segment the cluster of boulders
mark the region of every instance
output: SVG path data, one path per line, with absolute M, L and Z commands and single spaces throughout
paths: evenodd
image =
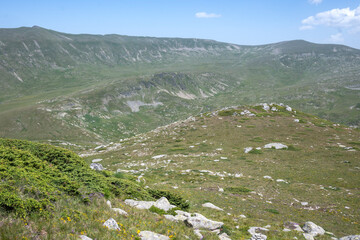
M 231 240 L 229 236 L 224 232 L 220 232 L 225 223 L 222 222 L 211 220 L 199 213 L 191 213 L 180 210 L 176 210 L 174 215 L 165 214 L 164 217 L 168 220 L 176 222 L 184 222 L 185 225 L 194 229 L 194 233 L 199 239 L 203 239 L 202 231 L 210 231 L 216 233 L 220 240 Z M 331 233 L 326 231 L 321 227 L 310 221 L 305 223 L 302 228 L 298 223 L 292 222 L 285 222 L 283 232 L 294 231 L 301 232 L 306 240 L 313 240 L 318 236 L 325 235 L 323 234 L 334 235 Z M 171 204 L 164 196 L 156 201 L 139 201 L 131 199 L 125 200 L 125 204 L 140 209 L 149 209 L 153 206 L 167 212 L 168 211 L 176 207 L 177 206 Z M 250 227 L 248 231 L 251 236 L 250 240 L 266 240 L 267 238 L 266 234 L 271 226 L 266 226 L 264 227 Z M 149 231 L 140 231 L 138 234 L 141 240 L 170 240 L 168 236 L 163 235 Z M 103 226 L 111 230 L 121 230 L 115 219 L 110 218 L 104 222 Z M 111 210 L 122 215 L 128 215 L 127 212 L 119 208 L 112 208 L 111 202 L 107 200 L 107 204 Z M 360 235 L 351 235 L 339 239 L 332 237 L 333 240 L 360 240 Z M 202 205 L 204 207 L 210 208 L 221 211 L 224 210 L 211 203 L 207 202 Z M 92 240 L 92 239 L 84 235 L 79 235 L 80 240 Z

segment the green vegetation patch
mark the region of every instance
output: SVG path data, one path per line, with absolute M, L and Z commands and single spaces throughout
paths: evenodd
M 230 193 L 237 194 L 242 194 L 251 192 L 252 190 L 249 189 L 245 187 L 239 186 L 241 187 L 231 187 L 225 188 L 225 191 Z
M 83 202 L 88 202 L 90 194 L 99 193 L 107 197 L 119 196 L 150 200 L 154 199 L 152 195 L 145 189 L 132 180 L 113 175 L 108 172 L 98 172 L 91 170 L 84 160 L 74 153 L 68 150 L 44 144 L 34 143 L 28 141 L 0 139 L 0 208 L 5 211 L 10 212 L 14 212 L 19 215 L 24 216 L 36 211 L 46 216 L 52 209 L 53 203 L 62 198 L 68 196 L 83 199 Z

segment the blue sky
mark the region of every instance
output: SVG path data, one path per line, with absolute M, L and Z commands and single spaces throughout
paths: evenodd
M 101 0 L 11 0 L 0 0 L 0 28 L 12 28 L 36 25 L 58 31 L 70 33 L 115 34 L 140 36 L 201 38 L 246 45 L 256 45 L 296 39 L 302 39 L 318 43 L 336 43 L 343 44 L 360 49 L 360 0 Z

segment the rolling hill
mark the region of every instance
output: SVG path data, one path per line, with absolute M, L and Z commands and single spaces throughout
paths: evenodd
M 71 146 L 93 146 L 133 136 L 199 113 L 234 105 L 253 104 L 264 102 L 273 102 L 284 103 L 302 110 L 336 122 L 358 127 L 360 121 L 359 102 L 360 50 L 350 48 L 342 45 L 316 44 L 298 40 L 258 46 L 245 46 L 198 39 L 136 37 L 113 35 L 66 34 L 38 27 L 0 30 L 0 136 L 50 142 Z

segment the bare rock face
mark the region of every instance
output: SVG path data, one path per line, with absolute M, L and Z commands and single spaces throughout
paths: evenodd
M 169 240 L 170 238 L 166 236 L 159 234 L 149 231 L 142 231 L 139 233 L 139 237 L 140 235 L 141 240 Z
M 111 230 L 120 230 L 120 229 L 116 221 L 112 218 L 108 219 L 103 225 L 104 226 Z

